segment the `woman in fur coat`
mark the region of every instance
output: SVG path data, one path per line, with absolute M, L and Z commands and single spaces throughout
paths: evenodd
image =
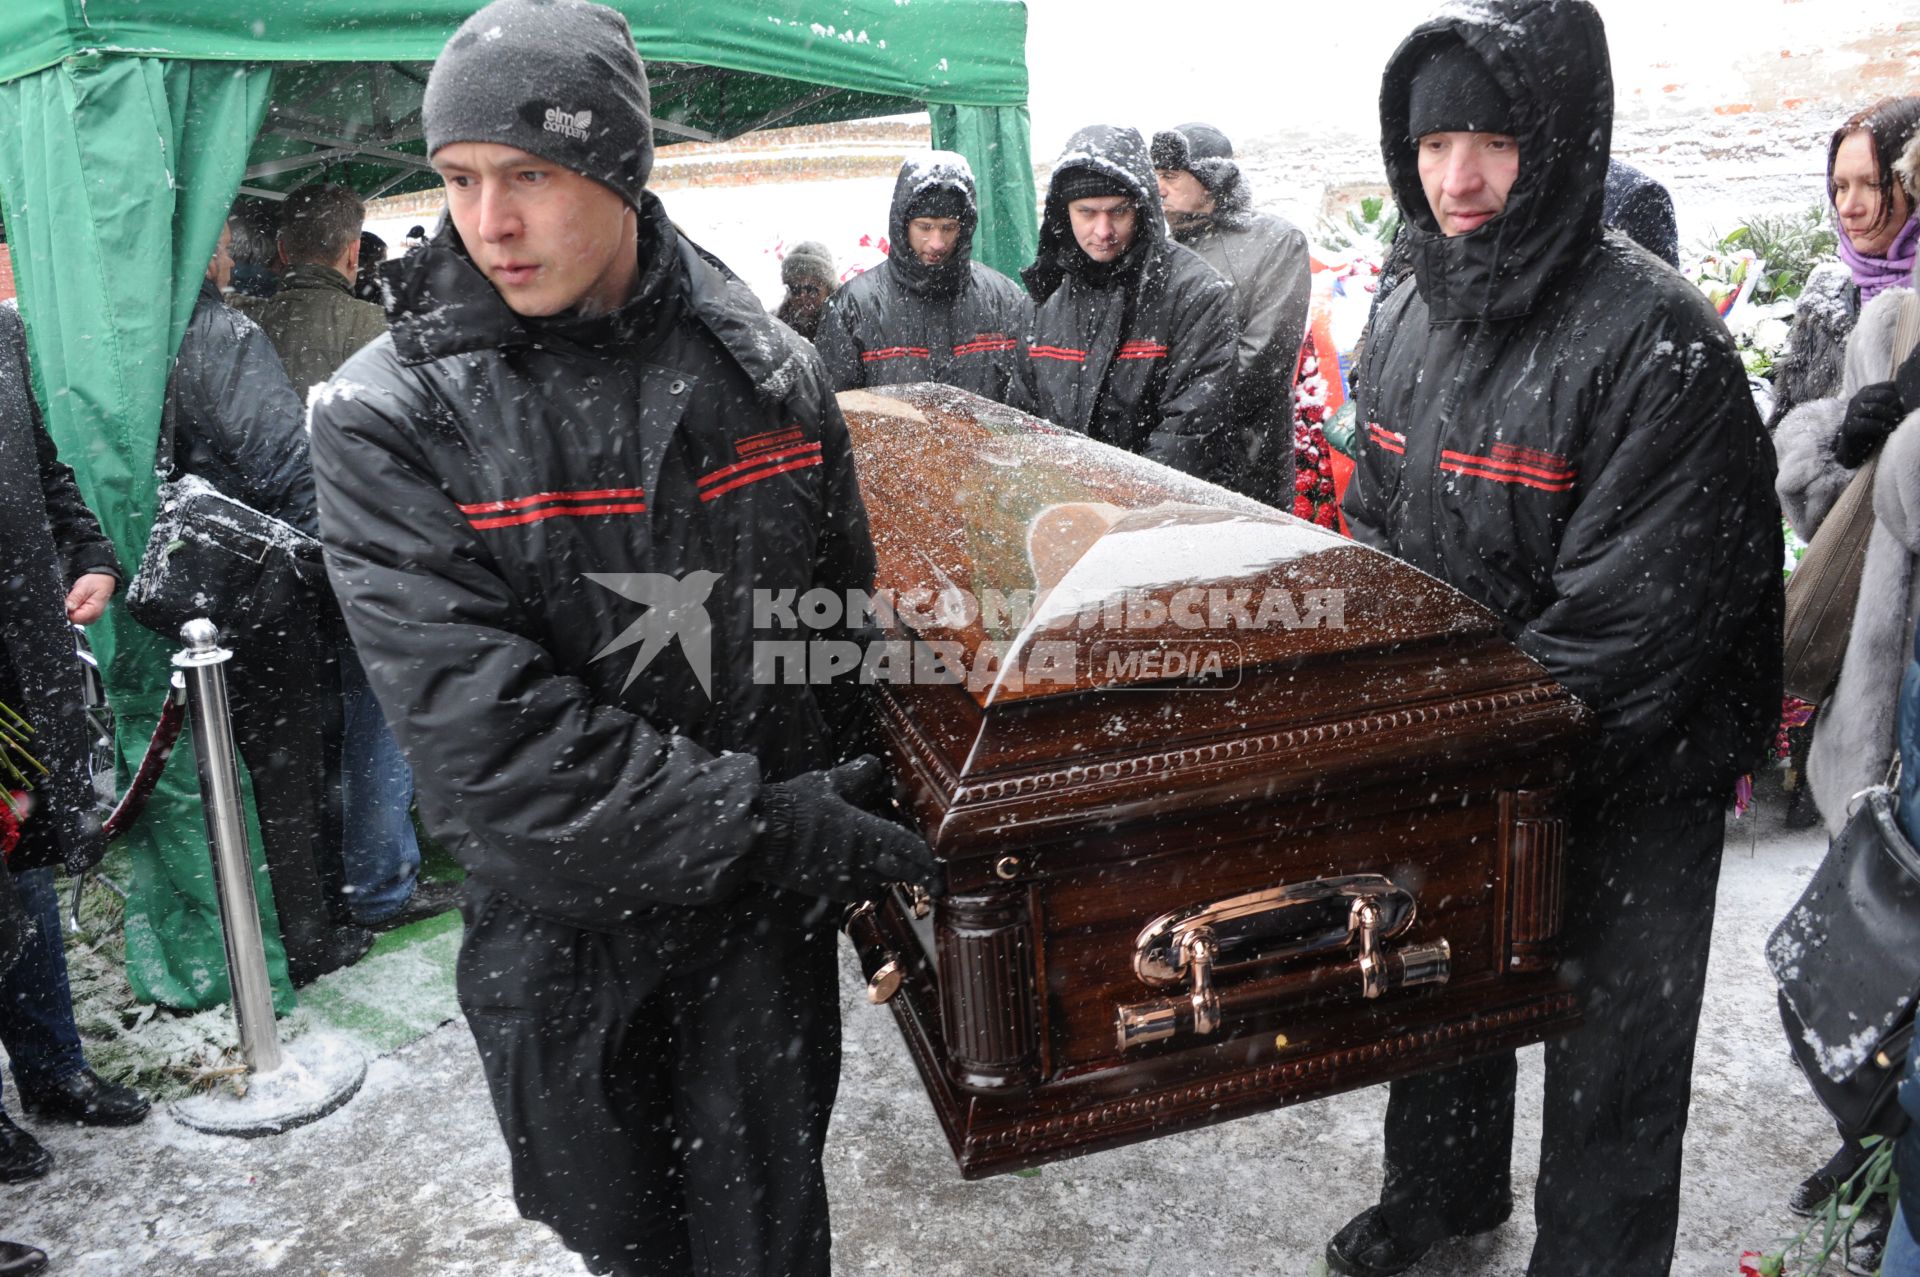
M 1775 428 L 1799 405 L 1839 394 L 1846 342 L 1864 307 L 1888 287 L 1904 286 L 1914 265 L 1920 227 L 1912 198 L 1893 177 L 1893 164 L 1920 130 L 1920 96 L 1887 98 L 1855 114 L 1831 135 L 1827 160 L 1828 192 L 1838 236 L 1841 261 L 1815 268 L 1800 293 L 1785 351 L 1772 370 L 1774 401 L 1768 425 Z
M 1858 600 L 1837 684 L 1820 706 L 1805 771 L 1812 798 L 1831 836 L 1841 832 L 1852 794 L 1885 780 L 1896 749 L 1896 703 L 1920 611 L 1920 351 L 1898 349 L 1903 309 L 1920 306 L 1920 274 L 1910 246 L 1903 285 L 1880 288 L 1864 305 L 1845 345 L 1837 385 L 1829 396 L 1802 403 L 1784 416 L 1775 433 L 1778 468 L 1777 487 L 1787 519 L 1799 535 L 1810 541 L 1857 472 L 1877 452 L 1882 456 L 1873 490 L 1874 521 L 1864 560 Z M 1827 1164 L 1799 1186 L 1789 1204 L 1803 1214 L 1815 1210 L 1860 1165 L 1865 1150 L 1848 1140 Z M 1920 190 L 1920 136 L 1911 136 L 1893 168 L 1903 207 L 1910 211 Z M 1919 315 L 1907 327 L 1920 333 Z
M 1779 465 L 1777 488 L 1789 522 L 1800 536 L 1810 540 L 1860 467 L 1885 444 L 1874 496 L 1876 519 L 1867 552 L 1852 631 L 1836 687 L 1822 705 L 1807 766 L 1812 795 L 1830 833 L 1837 834 L 1845 822 L 1847 799 L 1860 789 L 1883 780 L 1894 751 L 1894 705 L 1920 598 L 1914 587 L 1920 546 L 1920 501 L 1920 428 L 1907 429 L 1920 415 L 1920 402 L 1904 403 L 1894 375 L 1906 353 L 1893 349 L 1903 307 L 1918 304 L 1912 263 L 1903 287 L 1884 289 L 1866 303 L 1848 341 L 1836 393 L 1795 407 L 1780 423 L 1775 436 Z M 1920 138 L 1914 138 L 1896 166 L 1901 184 L 1920 186 Z

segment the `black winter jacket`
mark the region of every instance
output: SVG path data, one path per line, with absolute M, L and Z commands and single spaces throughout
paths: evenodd
M 1290 512 L 1295 494 L 1294 388 L 1311 302 L 1310 250 L 1305 235 L 1285 219 L 1253 211 L 1251 193 L 1237 165 L 1225 163 L 1224 180 L 1213 191 L 1214 213 L 1188 219 L 1172 230 L 1176 238 L 1232 284 L 1238 335 L 1233 403 L 1237 427 L 1236 488 L 1244 494 Z
M 267 334 L 253 320 L 224 304 L 214 283 L 204 281 L 174 363 L 167 391 L 166 416 L 173 424 L 176 469 L 196 473 L 224 493 L 312 534 L 317 526 L 304 406 Z
M 1613 158 L 1607 166 L 1602 217 L 1604 225 L 1617 228 L 1670 266 L 1678 267 L 1678 236 L 1675 212 L 1671 196 L 1664 185 L 1632 165 Z
M 1556 0 L 1493 0 L 1420 26 L 1390 60 L 1382 92 L 1382 147 L 1394 192 L 1406 216 L 1417 286 L 1398 288 L 1379 313 L 1357 377 L 1359 463 L 1343 509 L 1355 536 L 1451 583 L 1499 615 L 1516 642 L 1595 711 L 1601 739 L 1583 766 L 1589 794 L 1694 800 L 1719 796 L 1760 759 L 1780 709 L 1781 539 L 1772 454 L 1730 337 L 1697 288 L 1599 222 L 1613 98 L 1601 23 L 1589 4 Z M 1520 173 L 1503 213 L 1466 236 L 1441 235 L 1423 194 L 1407 129 L 1408 75 L 1436 40 L 1464 40 L 1519 106 Z
M 1004 275 L 971 259 L 971 244 L 978 217 L 975 182 L 964 161 L 944 163 L 937 152 L 932 160 L 908 164 L 899 174 L 891 206 L 889 227 L 891 254 L 887 261 L 849 281 L 832 295 L 814 338 L 834 390 L 928 381 L 952 385 L 1006 403 L 1016 386 L 1020 340 L 1027 331 L 1033 308 L 1024 291 Z M 953 256 L 939 267 L 927 267 L 908 247 L 906 210 L 914 197 L 927 189 L 957 190 L 966 198 L 960 234 Z
M 537 912 L 588 928 L 647 927 L 669 936 L 731 922 L 728 902 L 744 884 L 760 785 L 834 762 L 828 706 L 812 686 L 756 678 L 754 592 L 870 589 L 874 561 L 843 419 L 811 350 L 768 316 L 748 289 L 677 234 L 650 192 L 643 200 L 640 290 L 621 312 L 601 322 L 532 321 L 516 316 L 471 262 L 450 223 L 424 251 L 387 266 L 390 332 L 352 358 L 315 398 L 314 453 L 328 566 L 359 654 L 415 775 L 423 817 L 474 877 Z
M 1136 130 L 1094 125 L 1073 135 L 1054 171 L 1043 215 L 1037 260 L 1022 274 L 1037 307 L 1021 370 L 1027 403 L 1018 405 L 1074 430 L 1207 480 L 1231 484 L 1235 477 L 1232 400 L 1238 331 L 1229 284 L 1192 251 L 1170 240 L 1146 144 Z M 1078 247 L 1060 191 L 1064 175 L 1088 167 L 1118 179 L 1132 191 L 1137 213 L 1136 236 L 1127 253 L 1113 263 L 1095 263 Z
M 91 868 L 106 850 L 91 779 L 88 729 L 83 714 L 82 671 L 64 605 L 67 592 L 80 576 L 95 572 L 122 575 L 114 550 L 80 495 L 72 470 L 59 460 L 32 392 L 24 325 L 16 309 L 0 306 L 0 699 L 35 729 L 28 748 L 49 773 L 33 778 L 37 808 L 9 862 L 15 870 L 61 863 L 75 871 Z

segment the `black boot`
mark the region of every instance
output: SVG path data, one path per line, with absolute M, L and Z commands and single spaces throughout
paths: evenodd
M 41 1272 L 46 1268 L 48 1261 L 46 1254 L 37 1248 L 9 1241 L 0 1241 L 0 1277 L 28 1277 Z
M 298 959 L 291 944 L 287 949 L 289 978 L 296 987 L 303 987 L 321 976 L 353 965 L 368 953 L 377 938 L 373 931 L 361 927 L 347 926 L 328 929 L 317 946 L 308 946 Z
M 1866 1162 L 1867 1152 L 1861 1143 L 1847 1138 L 1824 1165 L 1800 1183 L 1789 1197 L 1788 1207 L 1794 1214 L 1806 1217 L 1814 1215 Z
M 1378 1207 L 1370 1207 L 1349 1221 L 1328 1243 L 1325 1254 L 1329 1271 L 1351 1277 L 1386 1277 L 1403 1272 L 1420 1261 L 1431 1247 L 1432 1242 L 1418 1243 L 1406 1242 L 1395 1238 L 1382 1220 Z
M 1512 1213 L 1510 1198 L 1484 1222 L 1421 1243 L 1398 1238 L 1388 1228 L 1378 1206 L 1370 1207 L 1349 1221 L 1327 1244 L 1325 1256 L 1330 1272 L 1351 1277 L 1387 1277 L 1404 1272 L 1419 1262 L 1439 1239 L 1476 1235 L 1500 1227 Z
M 15 1242 L 0 1242 L 0 1277 L 31 1277 L 46 1266 L 46 1252 Z
M 0 1112 L 0 1183 L 16 1183 L 43 1177 L 53 1166 L 53 1158 L 32 1135 L 15 1124 L 4 1112 Z
M 20 1087 L 22 1107 L 27 1113 L 93 1126 L 130 1126 L 143 1121 L 150 1108 L 149 1100 L 134 1090 L 102 1079 L 89 1068 L 84 1068 L 50 1083 L 29 1085 L 23 1082 Z

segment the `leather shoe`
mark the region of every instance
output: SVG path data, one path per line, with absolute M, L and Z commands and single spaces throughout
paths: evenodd
M 329 930 L 319 958 L 305 963 L 288 958 L 289 979 L 296 988 L 303 987 L 324 975 L 353 965 L 367 954 L 377 938 L 372 931 L 356 926 L 340 926 Z
M 150 1101 L 131 1088 L 103 1080 L 89 1068 L 83 1068 L 50 1084 L 29 1086 L 23 1083 L 20 1088 L 22 1107 L 31 1114 L 62 1119 L 89 1126 L 128 1126 L 140 1123 L 149 1113 Z
M 0 1277 L 29 1277 L 44 1270 L 49 1262 L 46 1253 L 34 1247 L 8 1241 L 0 1241 Z
M 53 1157 L 32 1135 L 14 1123 L 4 1112 L 0 1112 L 0 1183 L 15 1183 L 39 1178 L 47 1173 L 53 1165 Z
M 1510 1197 L 1490 1221 L 1422 1242 L 1405 1241 L 1395 1237 L 1382 1219 L 1379 1206 L 1369 1207 L 1349 1221 L 1328 1243 L 1325 1256 L 1330 1272 L 1351 1277 L 1387 1277 L 1404 1272 L 1421 1261 L 1436 1241 L 1447 1238 L 1471 1236 L 1490 1231 L 1504 1223 L 1511 1213 Z
M 1801 1182 L 1788 1198 L 1788 1209 L 1797 1216 L 1810 1217 L 1819 1212 L 1826 1202 L 1859 1170 L 1866 1160 L 1866 1149 L 1849 1140 L 1841 1146 L 1824 1165 Z
M 414 891 L 393 914 L 373 922 L 361 924 L 377 932 L 385 932 L 446 913 L 458 907 L 463 886 L 461 882 L 423 879 L 417 881 Z

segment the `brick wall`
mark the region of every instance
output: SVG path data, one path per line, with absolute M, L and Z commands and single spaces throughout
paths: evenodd
M 807 182 L 893 176 L 909 153 L 930 147 L 930 127 L 926 122 L 904 121 L 860 121 L 764 130 L 722 143 L 677 142 L 659 149 L 649 187 L 662 192 L 690 187 L 739 186 L 763 182 Z M 435 214 L 445 201 L 441 189 L 435 189 L 371 202 L 368 212 L 370 220 Z

